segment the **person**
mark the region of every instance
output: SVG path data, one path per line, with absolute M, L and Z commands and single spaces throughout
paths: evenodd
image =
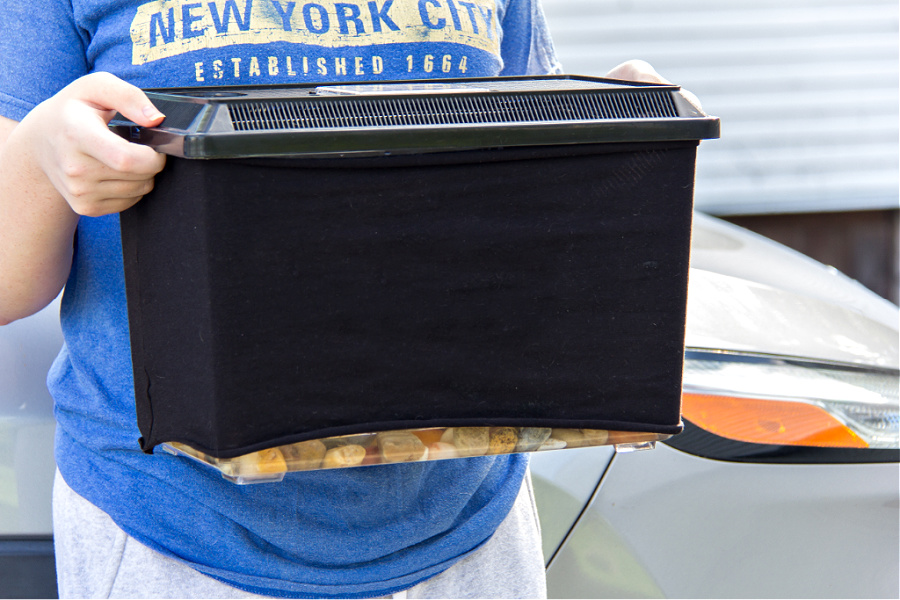
M 542 597 L 546 595 L 539 529 L 524 454 L 287 475 L 282 483 L 238 487 L 199 465 L 165 453 L 143 454 L 138 446 L 118 215 L 149 193 L 166 157 L 112 134 L 106 125 L 117 111 L 142 127 L 158 125 L 165 119 L 141 89 L 147 88 L 561 73 L 539 0 L 209 0 L 9 0 L 0 8 L 0 221 L 0 325 L 36 313 L 64 290 L 60 314 L 65 343 L 48 376 L 57 424 L 53 519 L 60 597 L 382 597 Z M 609 73 L 620 78 L 655 78 L 649 65 L 628 62 Z

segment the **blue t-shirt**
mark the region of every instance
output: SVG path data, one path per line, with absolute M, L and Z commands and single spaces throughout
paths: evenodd
M 245 486 L 231 484 L 209 469 L 164 453 L 144 455 L 138 447 L 118 217 L 82 218 L 77 230 L 76 253 L 60 311 L 66 343 L 48 376 L 58 422 L 56 456 L 61 473 L 73 489 L 109 514 L 119 526 L 144 544 L 238 588 L 262 594 L 297 597 L 359 597 L 385 595 L 409 587 L 442 571 L 485 542 L 508 513 L 523 479 L 527 461 L 520 455 L 289 474 L 282 483 Z M 534 74 L 560 72 L 537 0 L 99 0 L 5 0 L 0 6 L 0 114 L 18 120 L 73 79 L 93 71 L 109 71 L 141 87 L 162 87 Z

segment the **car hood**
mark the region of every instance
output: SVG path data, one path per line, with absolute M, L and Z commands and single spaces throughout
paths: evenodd
M 781 355 L 892 368 L 898 368 L 898 307 L 837 271 L 759 235 L 700 213 L 695 213 L 688 297 L 686 347 Z

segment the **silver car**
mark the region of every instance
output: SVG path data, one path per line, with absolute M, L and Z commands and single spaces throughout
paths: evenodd
M 534 454 L 532 469 L 542 526 L 551 598 L 658 597 L 898 597 L 900 553 L 898 393 L 898 308 L 839 273 L 766 239 L 702 214 L 694 216 L 684 380 L 685 431 L 653 449 L 598 447 Z M 0 597 L 52 597 L 55 593 L 50 498 L 54 468 L 52 402 L 44 384 L 46 372 L 61 344 L 56 302 L 37 315 L 0 328 Z
M 643 597 L 839 597 L 898 598 L 900 538 L 898 420 L 898 308 L 841 274 L 755 234 L 699 214 L 695 217 L 689 290 L 683 404 L 685 431 L 652 451 L 626 454 L 603 448 L 576 450 L 534 456 L 532 468 L 541 512 L 550 597 L 558 598 Z

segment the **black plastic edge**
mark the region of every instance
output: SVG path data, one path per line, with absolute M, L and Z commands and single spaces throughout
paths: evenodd
M 568 123 L 563 125 L 539 124 L 524 126 L 495 125 L 422 127 L 418 126 L 399 127 L 389 130 L 363 128 L 343 129 L 327 129 L 305 132 L 284 131 L 234 134 L 186 135 L 176 155 L 194 159 L 269 157 L 322 157 L 343 155 L 372 156 L 413 153 L 429 153 L 491 148 L 609 143 L 635 143 L 696 141 L 718 137 L 718 120 L 713 118 L 676 121 L 659 120 L 632 120 L 613 123 Z M 174 151 L 177 143 L 174 136 L 165 140 Z M 163 145 L 156 145 L 157 150 L 170 153 Z
M 836 448 L 758 444 L 727 439 L 707 431 L 684 419 L 684 428 L 683 432 L 662 442 L 673 448 L 698 457 L 727 462 L 774 464 L 853 464 L 896 463 L 900 462 L 900 449 Z
M 190 137 L 183 132 L 161 128 L 143 128 L 135 125 L 122 122 L 111 122 L 109 128 L 114 133 L 131 142 L 149 146 L 157 151 L 172 156 L 185 157 L 184 150 L 185 140 Z

